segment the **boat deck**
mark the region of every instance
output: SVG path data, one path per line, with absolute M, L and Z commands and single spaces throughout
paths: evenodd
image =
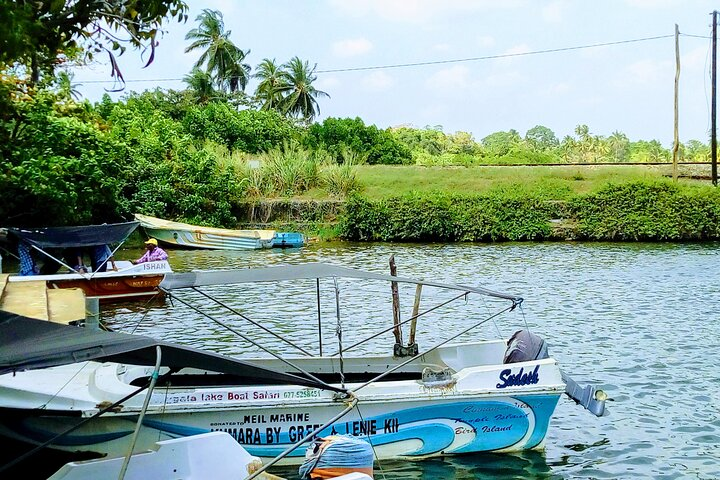
M 8 274 L 0 274 L 0 309 L 9 312 L 32 318 L 67 324 L 71 322 L 85 319 L 85 297 L 83 292 L 80 288 L 62 289 L 48 289 L 45 281 L 8 282 Z

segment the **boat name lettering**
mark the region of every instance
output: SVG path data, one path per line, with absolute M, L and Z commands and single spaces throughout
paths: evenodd
M 471 405 L 463 408 L 463 413 L 483 413 L 494 412 L 500 410 L 505 410 L 508 408 L 506 407 L 489 406 L 475 405 Z
M 271 414 L 269 417 L 271 423 L 282 422 L 309 422 L 309 413 L 282 413 L 280 414 Z
M 501 372 L 499 376 L 501 383 L 496 384 L 496 387 L 500 389 L 515 386 L 521 386 L 539 383 L 539 377 L 538 373 L 539 369 L 539 365 L 531 372 L 524 373 L 524 369 L 522 366 L 517 374 L 512 374 L 512 369 L 506 369 Z
M 290 441 L 294 443 L 304 438 L 322 425 L 323 424 L 310 424 L 306 425 L 293 426 L 289 427 L 288 432 Z
M 319 398 L 321 395 L 321 391 L 316 389 L 304 389 L 302 390 L 292 391 L 288 391 L 283 393 L 283 398 L 287 399 L 290 398 Z
M 456 427 L 455 430 L 455 435 L 464 434 L 476 433 L 476 429 L 472 427 Z
M 512 429 L 512 425 L 503 426 L 501 427 L 493 425 L 491 426 L 482 426 L 481 429 L 483 433 L 487 433 L 502 432 L 509 431 Z
M 243 424 L 252 423 L 252 424 L 257 423 L 266 423 L 266 420 L 265 415 L 245 415 L 243 418 Z
M 254 400 L 277 399 L 281 398 L 279 392 L 263 391 L 254 391 L 252 397 Z
M 392 418 L 385 419 L 384 422 L 384 433 L 394 433 L 398 432 L 399 428 L 399 422 L 398 418 L 394 417 L 390 417 Z
M 143 267 L 143 270 L 161 270 L 165 269 L 165 264 L 160 262 L 157 263 L 153 262 L 142 263 Z
M 185 403 L 190 402 L 198 402 L 198 397 L 193 394 L 175 394 L 173 395 L 168 395 L 167 397 L 163 395 L 157 395 L 161 402 L 169 404 Z
M 348 434 L 355 436 L 377 434 L 377 420 L 364 420 L 366 421 L 361 421 L 345 422 L 345 429 Z M 388 426 L 388 422 L 386 419 L 385 425 Z M 393 419 L 396 421 L 398 419 Z
M 247 392 L 227 392 L 227 399 L 230 400 L 248 400 L 249 398 L 249 393 Z
M 498 414 L 494 417 L 496 421 L 505 420 L 509 420 L 526 418 L 528 417 L 528 413 L 515 414 L 510 413 L 506 414 Z

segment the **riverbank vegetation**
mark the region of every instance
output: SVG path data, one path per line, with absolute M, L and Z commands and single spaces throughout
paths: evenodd
M 632 141 L 620 131 L 607 136 L 594 135 L 587 125 L 578 125 L 573 134 L 561 138 L 541 124 L 522 134 L 514 130 L 494 132 L 478 140 L 466 132 L 445 133 L 441 126 L 379 128 L 358 118 L 330 118 L 314 121 L 327 94 L 314 88 L 315 67 L 296 56 L 285 62 L 264 58 L 254 69 L 247 61 L 248 50 L 234 45 L 218 11 L 204 10 L 189 33 L 187 51 L 201 51 L 201 56 L 185 78 L 187 89 L 131 92 L 115 102 L 107 95 L 95 103 L 80 99 L 67 66 L 87 61 L 97 51 L 110 53 L 112 74 L 121 81 L 122 74 L 113 54 L 130 46 L 154 52 L 154 27 L 165 17 L 184 18 L 186 6 L 177 0 L 154 0 L 146 4 L 148 11 L 100 12 L 82 18 L 91 26 L 112 17 L 120 28 L 132 28 L 142 16 L 142 31 L 129 45 L 115 44 L 102 35 L 86 37 L 73 30 L 58 31 L 65 43 L 41 45 L 29 38 L 33 30 L 59 28 L 46 19 L 62 12 L 44 11 L 44 4 L 26 7 L 0 39 L 11 47 L 0 56 L 0 217 L 6 226 L 44 226 L 109 222 L 132 218 L 134 212 L 198 224 L 229 227 L 258 220 L 255 205 L 291 205 L 293 222 L 333 223 L 342 218 L 334 233 L 353 239 L 414 240 L 488 240 L 561 238 L 557 224 L 577 226 L 566 230 L 565 238 L 644 239 L 716 238 L 713 228 L 698 219 L 702 214 L 714 219 L 715 190 L 697 187 L 689 180 L 668 184 L 669 167 L 650 165 L 671 160 L 670 151 L 655 140 Z M 708 163 L 709 146 L 693 139 L 680 146 L 681 161 Z M 658 224 L 655 229 L 636 226 L 641 217 Z M 316 206 L 324 202 L 332 207 L 296 207 L 304 201 Z M 252 78 L 258 81 L 254 92 L 244 91 Z M 346 213 L 337 207 L 348 199 Z M 317 212 L 333 212 L 322 220 Z

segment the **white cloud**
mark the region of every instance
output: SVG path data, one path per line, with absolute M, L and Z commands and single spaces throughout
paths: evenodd
M 337 56 L 342 57 L 349 57 L 361 55 L 369 52 L 373 48 L 373 44 L 368 40 L 364 38 L 359 38 L 355 39 L 348 39 L 336 42 L 332 46 L 333 53 Z
M 541 14 L 543 20 L 549 23 L 561 23 L 563 19 L 563 12 L 565 5 L 565 3 L 561 1 L 554 1 L 542 7 Z
M 366 76 L 362 79 L 362 83 L 367 89 L 375 91 L 380 91 L 387 90 L 392 87 L 396 83 L 394 78 L 387 74 L 381 71 L 376 71 Z
M 681 7 L 686 4 L 686 0 L 626 0 L 627 4 L 632 7 L 643 8 L 655 9 L 660 8 L 677 7 Z
M 468 67 L 463 66 L 455 66 L 440 70 L 431 76 L 426 81 L 426 87 L 435 90 L 443 91 L 463 89 L 467 88 L 470 84 Z
M 549 85 L 545 92 L 548 96 L 552 96 L 563 95 L 571 91 L 571 85 L 566 82 L 560 82 Z
M 406 23 L 423 24 L 442 16 L 446 17 L 471 12 L 484 11 L 513 8 L 526 4 L 526 0 L 506 0 L 502 1 L 490 0 L 446 0 L 442 1 L 432 0 L 364 0 L 359 2 L 343 0 L 330 0 L 329 3 L 332 8 L 354 17 L 371 16 L 378 17 L 384 20 Z
M 625 86 L 630 84 L 653 85 L 663 82 L 665 82 L 674 77 L 674 65 L 667 61 L 659 62 L 645 59 L 634 63 L 622 69 L 619 75 L 614 82 L 616 86 Z
M 694 70 L 698 69 L 705 70 L 710 61 L 710 52 L 707 46 L 698 47 L 688 52 L 684 53 L 682 51 L 682 44 L 681 47 L 681 72 L 685 69 L 690 69 Z
M 318 79 L 314 85 L 318 90 L 324 91 L 332 96 L 331 90 L 335 87 L 339 86 L 341 83 L 337 77 L 333 76 L 327 76 L 323 75 L 318 77 Z
M 431 50 L 435 52 L 442 52 L 440 53 L 450 52 L 452 49 L 451 45 L 446 43 L 442 43 L 440 44 L 432 45 Z
M 504 55 L 517 55 L 527 53 L 531 51 L 530 47 L 525 44 L 521 44 L 512 47 L 501 53 Z M 500 64 L 510 64 L 514 60 L 513 56 L 505 58 L 500 58 L 495 61 Z
M 490 36 L 481 36 L 477 38 L 476 42 L 478 46 L 483 47 L 490 47 L 494 46 L 496 42 L 495 41 L 494 37 Z
M 518 71 L 510 71 L 508 72 L 492 74 L 488 76 L 484 79 L 485 84 L 489 87 L 507 88 L 515 86 L 521 83 L 523 78 Z

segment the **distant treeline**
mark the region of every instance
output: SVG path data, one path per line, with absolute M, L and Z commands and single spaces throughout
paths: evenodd
M 136 212 L 208 225 L 229 226 L 237 225 L 232 206 L 247 199 L 289 197 L 319 188 L 330 198 L 343 198 L 359 189 L 355 166 L 359 164 L 479 165 L 491 163 L 525 163 L 658 161 L 669 160 L 671 154 L 656 141 L 631 142 L 620 132 L 606 138 L 591 135 L 586 126 L 578 126 L 576 134 L 559 141 L 550 129 L 538 125 L 522 136 L 517 131 L 496 132 L 476 142 L 469 133 L 444 133 L 439 127 L 427 128 L 400 127 L 381 129 L 358 118 L 329 118 L 319 123 L 311 123 L 260 108 L 238 107 L 227 98 L 201 103 L 195 91 L 152 91 L 129 95 L 116 103 L 106 96 L 98 104 L 75 100 L 72 85 L 62 76 L 46 87 L 31 87 L 11 75 L 0 75 L 0 158 L 3 174 L 0 178 L 0 215 L 5 225 L 59 225 L 97 223 L 130 218 Z M 693 140 L 682 147 L 684 159 L 702 161 L 708 157 L 708 146 Z

